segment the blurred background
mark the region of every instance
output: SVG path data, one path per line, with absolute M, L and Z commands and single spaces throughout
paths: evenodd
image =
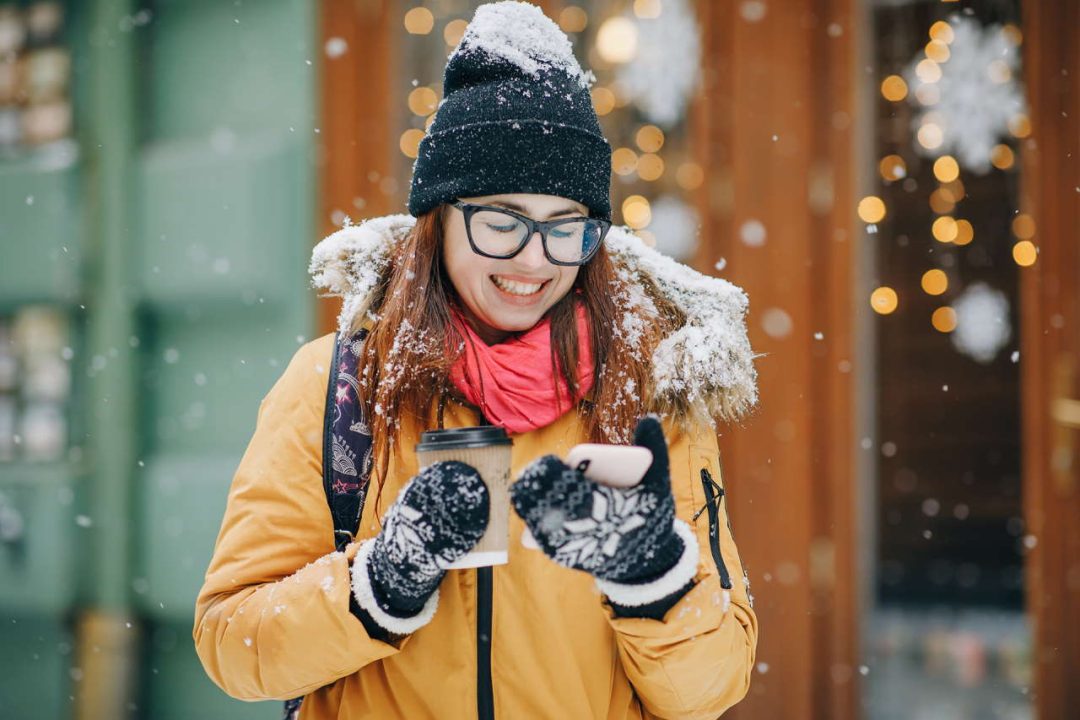
M 761 406 L 754 416 L 720 435 L 732 517 L 762 626 L 751 694 L 727 718 L 1063 720 L 1080 716 L 1080 505 L 1075 450 L 1080 429 L 1080 165 L 1080 0 L 550 0 L 538 3 L 570 35 L 579 58 L 596 72 L 593 101 L 613 149 L 615 216 L 673 258 L 745 287 L 751 297 L 750 335 L 759 358 Z M 412 160 L 441 97 L 441 69 L 478 3 L 464 0 L 0 0 L 0 718 L 272 718 L 281 714 L 277 703 L 244 704 L 227 698 L 202 674 L 190 638 L 194 599 L 210 556 L 231 477 L 254 426 L 258 403 L 300 344 L 333 330 L 337 306 L 311 291 L 305 269 L 313 242 L 348 221 L 404 211 Z

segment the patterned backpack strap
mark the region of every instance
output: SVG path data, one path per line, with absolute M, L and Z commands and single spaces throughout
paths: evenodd
M 354 539 L 363 509 L 372 463 L 372 438 L 361 408 L 357 370 L 363 341 L 367 333 L 365 329 L 349 338 L 336 335 L 325 406 L 323 441 L 323 483 L 328 504 L 333 518 L 336 550 L 341 551 Z M 303 697 L 286 700 L 283 709 L 283 720 L 298 720 Z
M 334 364 L 328 389 L 324 422 L 324 441 L 323 464 L 324 488 L 333 519 L 336 549 L 342 550 L 354 539 L 363 509 L 372 465 L 372 437 L 362 409 L 357 370 L 367 330 L 362 330 L 352 337 L 338 336 L 335 343 Z

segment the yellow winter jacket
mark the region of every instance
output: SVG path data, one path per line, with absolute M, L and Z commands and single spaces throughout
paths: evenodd
M 755 657 L 757 627 L 722 495 L 715 493 L 710 480 L 722 486 L 716 439 L 711 426 L 690 434 L 666 426 L 670 450 L 672 487 L 679 517 L 694 527 L 702 551 L 694 586 L 662 619 L 616 618 L 588 574 L 560 567 L 539 551 L 521 547 L 522 521 L 512 512 L 510 563 L 493 568 L 491 587 L 479 587 L 477 570 L 451 570 L 441 583 L 438 610 L 430 623 L 395 645 L 371 638 L 350 610 L 350 564 L 359 544 L 335 553 L 333 526 L 322 484 L 323 421 L 333 337 L 329 335 L 303 346 L 260 406 L 256 430 L 234 478 L 216 548 L 197 601 L 194 634 L 198 655 L 211 678 L 228 694 L 243 700 L 286 699 L 306 694 L 301 719 L 470 719 L 478 717 L 478 703 L 489 699 L 496 719 L 559 719 L 716 718 L 746 694 Z M 545 428 L 513 436 L 513 477 L 528 463 L 547 452 L 562 455 L 585 437 L 573 411 Z M 383 513 L 418 467 L 411 451 L 393 457 L 379 506 Z M 363 513 L 357 540 L 371 538 L 379 532 L 372 485 Z M 478 419 L 468 408 L 451 404 L 445 409 L 445 427 L 475 425 Z M 401 448 L 411 449 L 421 427 L 406 428 Z M 721 575 L 731 577 L 729 592 L 721 587 Z

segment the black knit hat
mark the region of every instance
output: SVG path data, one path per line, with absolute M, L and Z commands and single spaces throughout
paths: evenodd
M 610 219 L 611 149 L 600 128 L 589 91 L 593 74 L 583 72 L 564 33 L 535 6 L 528 3 L 507 1 L 480 5 L 444 70 L 443 100 L 427 134 L 421 142 L 414 167 L 408 210 L 415 217 L 458 198 L 508 193 L 535 193 L 564 197 L 583 203 L 594 217 Z

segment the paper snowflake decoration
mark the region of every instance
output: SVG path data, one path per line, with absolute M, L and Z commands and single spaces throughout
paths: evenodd
M 1011 338 L 1011 327 L 1009 319 L 1010 304 L 1004 293 L 993 289 L 984 283 L 978 282 L 968 287 L 960 296 L 953 305 L 956 315 L 956 328 L 951 335 L 951 339 L 956 349 L 983 364 L 990 363 Z
M 648 120 L 663 128 L 670 128 L 683 118 L 687 105 L 697 90 L 700 77 L 701 52 L 700 31 L 693 9 L 687 0 L 665 0 L 661 14 L 654 18 L 633 18 L 638 28 L 638 51 L 634 58 L 617 71 L 616 80 L 621 90 L 630 98 Z
M 1017 38 L 1000 25 L 983 26 L 975 19 L 953 15 L 948 21 L 952 37 L 947 43 L 949 56 L 937 63 L 921 52 L 913 59 L 904 73 L 908 86 L 914 89 L 908 98 L 920 108 L 914 120 L 914 130 L 920 135 L 916 148 L 926 156 L 954 155 L 963 167 L 978 174 L 984 174 L 990 169 L 992 150 L 1009 131 L 1011 125 L 1027 111 L 1023 90 L 1018 81 L 1020 58 Z

